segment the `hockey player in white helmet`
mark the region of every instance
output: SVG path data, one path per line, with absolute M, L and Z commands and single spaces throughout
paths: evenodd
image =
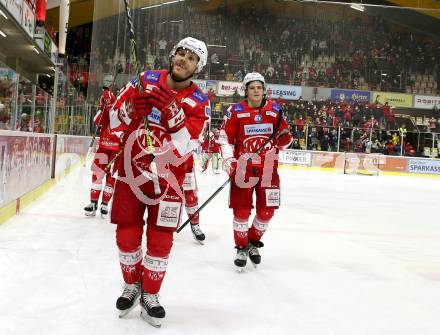
M 275 210 L 279 207 L 280 183 L 277 171 L 278 161 L 278 151 L 288 147 L 293 139 L 287 124 L 282 115 L 281 107 L 265 97 L 265 79 L 259 72 L 247 73 L 243 81 L 245 92 L 245 100 L 230 107 L 225 118 L 220 134 L 220 140 L 222 156 L 224 160 L 223 167 L 231 179 L 229 207 L 233 209 L 233 227 L 235 247 L 238 251 L 233 263 L 241 272 L 246 265 L 248 256 L 254 265 L 260 264 L 261 260 L 259 250 L 263 245 L 261 239 L 266 230 Z M 254 208 L 253 199 L 254 191 L 256 196 L 256 212 L 251 227 L 247 227 L 252 208 Z M 253 183 L 245 182 L 253 179 Z
M 207 61 L 207 49 L 205 43 L 192 37 L 186 37 L 175 45 L 170 54 L 170 70 L 151 70 L 142 72 L 122 89 L 111 109 L 111 124 L 113 131 L 122 132 L 123 146 L 118 165 L 118 178 L 116 182 L 110 221 L 116 225 L 116 240 L 119 251 L 121 269 L 125 285 L 122 295 L 117 299 L 116 306 L 122 316 L 126 315 L 140 299 L 142 318 L 155 327 L 159 327 L 165 316 L 165 310 L 158 301 L 158 294 L 167 269 L 168 259 L 173 242 L 173 235 L 180 221 L 181 210 L 185 199 L 185 206 L 191 211 L 197 208 L 196 197 L 186 198 L 187 189 L 183 190 L 184 183 L 190 186 L 194 186 L 192 153 L 200 144 L 204 131 L 210 128 L 210 101 L 191 80 L 192 76 L 202 70 Z M 204 241 L 197 220 L 191 229 L 197 240 Z M 147 251 L 143 256 L 141 243 L 146 222 Z M 199 219 L 190 216 L 192 221 Z M 142 218 L 147 213 L 146 221 Z

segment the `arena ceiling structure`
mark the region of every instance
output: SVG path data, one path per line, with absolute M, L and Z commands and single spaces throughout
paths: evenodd
M 380 0 L 358 1 L 343 0 L 339 1 L 303 0 L 264 0 L 260 1 L 246 0 L 137 0 L 130 1 L 133 8 L 140 8 L 161 6 L 165 6 L 180 2 L 196 7 L 198 11 L 205 12 L 213 12 L 221 8 L 227 8 L 231 10 L 245 6 L 252 6 L 259 7 L 272 13 L 278 15 L 289 15 L 289 10 L 301 10 L 301 6 L 316 4 L 317 6 L 334 5 L 339 4 L 352 10 L 351 6 L 362 8 L 364 13 L 370 15 L 379 15 L 386 16 L 388 20 L 405 26 L 418 32 L 437 37 L 440 30 L 440 1 L 436 0 L 396 0 L 384 1 Z M 90 23 L 101 18 L 117 15 L 120 9 L 115 3 L 115 1 L 105 1 L 106 7 L 98 13 L 99 17 L 94 16 L 94 8 L 95 0 L 70 0 L 70 8 L 69 27 L 75 27 Z M 59 16 L 59 0 L 48 0 L 47 5 L 47 22 L 57 31 Z

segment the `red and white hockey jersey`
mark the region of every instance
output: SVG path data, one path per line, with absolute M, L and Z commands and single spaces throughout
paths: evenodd
M 180 91 L 176 92 L 176 100 L 184 111 L 186 119 L 184 127 L 175 133 L 168 133 L 161 123 L 161 111 L 154 107 L 148 117 L 148 127 L 154 150 L 155 161 L 159 163 L 157 167 L 166 166 L 179 179 L 183 180 L 185 169 L 185 162 L 192 153 L 202 142 L 206 131 L 209 127 L 211 111 L 209 100 L 201 91 L 196 84 L 192 83 L 191 86 Z M 144 119 L 135 120 L 128 116 L 128 106 L 129 98 L 138 91 L 138 78 L 135 78 L 122 89 L 111 110 L 111 127 L 113 131 L 124 131 L 123 142 L 125 147 L 124 151 L 130 153 L 131 165 L 135 176 L 147 171 L 151 171 L 150 167 L 151 157 L 148 150 Z M 144 71 L 139 77 L 143 90 L 147 92 L 160 85 L 167 86 L 167 79 L 168 71 L 162 70 Z M 119 168 L 126 166 L 127 154 L 123 154 L 123 164 L 119 164 Z M 119 175 L 125 175 L 125 171 L 119 171 Z
M 267 99 L 264 106 L 261 109 L 248 106 L 247 101 L 232 105 L 226 113 L 220 134 L 220 138 L 222 154 L 224 159 L 231 157 L 238 159 L 245 153 L 248 158 L 264 144 L 274 131 L 278 132 L 284 129 L 288 129 L 288 125 L 282 115 L 282 110 L 279 105 Z M 278 153 L 278 149 L 274 147 L 274 138 L 258 153 L 259 158 L 254 158 L 249 164 L 250 166 L 263 167 L 266 155 L 269 151 L 276 154 Z M 278 123 L 279 121 L 279 128 L 275 129 Z M 277 168 L 277 160 L 274 167 Z
M 94 118 L 94 122 L 98 128 L 98 126 L 102 126 L 100 133 L 99 142 L 99 146 L 105 149 L 113 150 L 114 151 L 118 151 L 120 147 L 120 140 L 117 134 L 113 133 L 110 128 L 109 112 L 111 106 L 115 101 L 115 97 L 113 93 L 109 90 L 105 89 L 101 97 L 100 102 L 100 108 L 98 112 Z

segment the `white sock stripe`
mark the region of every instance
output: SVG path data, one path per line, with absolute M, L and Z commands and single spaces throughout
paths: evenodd
M 112 188 L 114 187 L 107 186 L 104 188 L 104 192 L 109 194 L 113 194 L 114 189 Z
M 233 221 L 234 231 L 243 232 L 249 231 L 248 230 L 248 222 L 246 221 L 239 221 L 234 218 Z
M 120 263 L 127 266 L 131 266 L 136 264 L 140 262 L 142 259 L 142 249 L 140 248 L 133 252 L 123 252 L 119 251 L 119 257 Z
M 260 221 L 256 216 L 253 221 L 253 225 L 255 228 L 256 229 L 262 232 L 266 231 L 266 230 L 268 226 L 269 221 Z
M 194 213 L 198 210 L 199 206 L 197 204 L 196 206 L 190 207 L 184 207 L 186 208 L 186 212 L 189 214 L 193 214 Z
M 92 183 L 91 188 L 92 190 L 101 191 L 102 187 L 102 185 L 100 184 Z
M 144 264 L 143 264 L 145 268 L 151 271 L 162 272 L 166 271 L 168 262 L 168 258 L 155 257 L 147 255 L 145 255 L 144 260 Z

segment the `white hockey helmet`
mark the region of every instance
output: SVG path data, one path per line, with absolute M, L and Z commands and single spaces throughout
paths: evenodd
M 207 63 L 208 51 L 205 43 L 199 40 L 192 37 L 186 37 L 177 43 L 173 48 L 170 53 L 170 58 L 174 56 L 178 48 L 183 48 L 191 51 L 195 53 L 199 57 L 199 61 L 196 68 L 195 73 L 201 72 L 203 68 Z
M 260 81 L 263 85 L 264 88 L 265 84 L 265 80 L 263 76 L 260 73 L 256 72 L 250 72 L 252 73 L 247 73 L 243 80 L 243 84 L 245 88 L 246 88 L 249 83 L 255 81 Z
M 105 88 L 110 88 L 111 84 L 112 86 L 113 80 L 113 76 L 110 74 L 106 74 L 108 75 L 105 75 L 103 79 L 103 84 L 101 85 Z

